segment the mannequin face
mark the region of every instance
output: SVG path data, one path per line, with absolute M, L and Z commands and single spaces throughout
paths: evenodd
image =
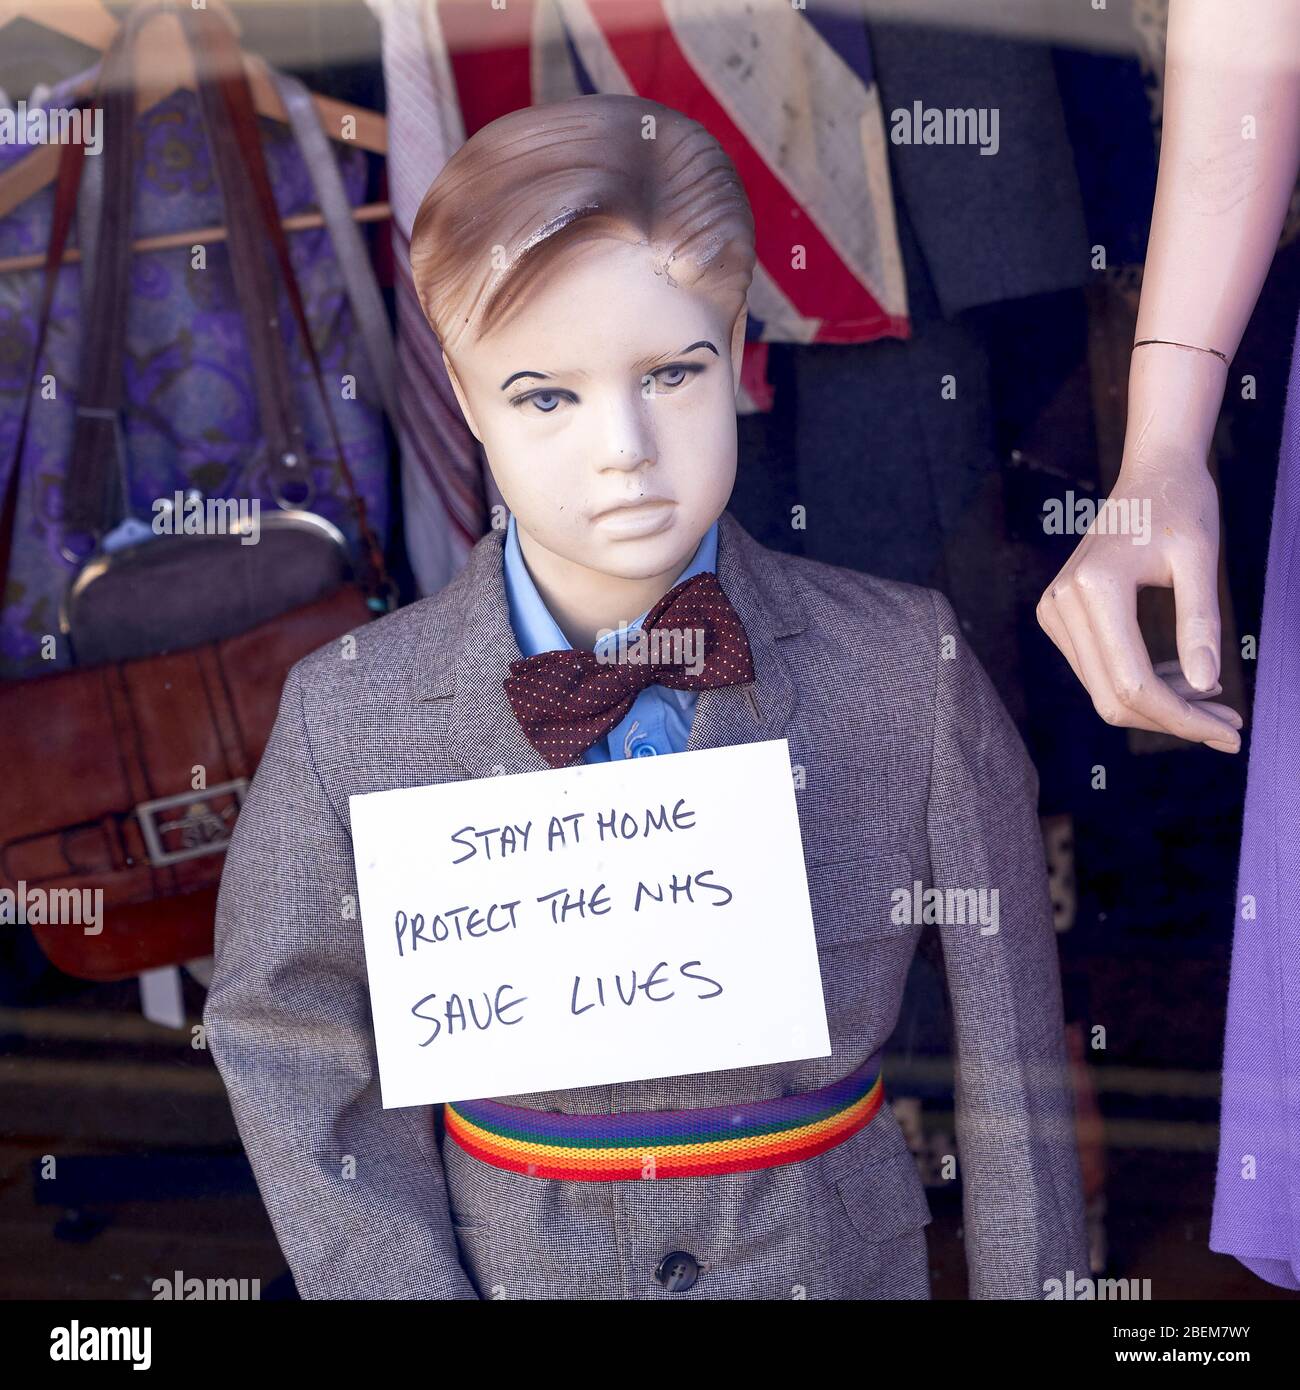
M 576 247 L 510 320 L 481 339 L 466 334 L 445 362 L 469 427 L 484 446 L 494 478 L 515 519 L 528 566 L 557 580 L 581 570 L 631 582 L 675 577 L 728 503 L 735 479 L 737 450 L 735 413 L 745 322 L 703 290 L 670 284 L 649 247 L 605 238 Z

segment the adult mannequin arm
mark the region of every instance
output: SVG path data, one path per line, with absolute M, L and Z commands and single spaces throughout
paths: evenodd
M 1061 650 L 1107 723 L 1170 733 L 1224 751 L 1239 751 L 1240 716 L 1209 698 L 1220 692 L 1220 619 L 1217 595 L 1219 502 L 1205 463 L 1229 368 L 1273 256 L 1300 160 L 1300 0 L 1254 0 L 1247 6 L 1226 5 L 1217 0 L 1170 0 L 1163 137 L 1153 219 L 1130 371 L 1126 439 L 1114 503 L 1150 502 L 1151 522 L 1146 545 L 1129 534 L 1088 533 L 1045 593 L 1037 609 L 1040 624 Z M 1137 623 L 1136 592 L 1144 586 L 1173 587 L 1176 602 L 1178 660 L 1154 671 Z

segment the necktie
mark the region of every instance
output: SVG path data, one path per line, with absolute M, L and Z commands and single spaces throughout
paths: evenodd
M 753 683 L 754 670 L 750 648 L 743 625 L 712 571 L 702 571 L 670 589 L 647 613 L 637 644 L 645 660 L 614 659 L 603 661 L 594 653 L 569 649 L 548 651 L 513 661 L 503 687 L 527 737 L 554 769 L 571 763 L 624 719 L 641 690 L 657 684 L 677 689 L 700 690 Z M 692 633 L 691 661 L 682 633 Z

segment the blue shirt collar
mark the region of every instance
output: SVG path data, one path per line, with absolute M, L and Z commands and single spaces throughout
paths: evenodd
M 504 548 L 504 581 L 512 625 L 522 656 L 529 656 L 552 650 L 570 650 L 571 646 L 544 603 L 526 566 L 518 539 L 515 519 L 512 512 L 509 517 Z M 691 561 L 678 576 L 672 587 L 703 571 L 716 571 L 718 536 L 718 524 L 716 519 L 700 542 Z M 599 641 L 596 647 L 618 641 L 616 631 Z M 649 608 L 629 625 L 629 629 L 639 627 Z

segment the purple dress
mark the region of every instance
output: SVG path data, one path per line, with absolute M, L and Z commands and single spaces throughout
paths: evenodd
M 1210 1248 L 1234 1256 L 1260 1277 L 1284 1288 L 1300 1289 L 1300 342 L 1292 359 L 1267 569 L 1226 1026 L 1220 1143 Z

